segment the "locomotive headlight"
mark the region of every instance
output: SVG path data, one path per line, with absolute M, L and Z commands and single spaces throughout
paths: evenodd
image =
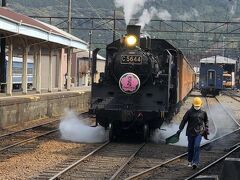
M 126 42 L 127 46 L 132 46 L 136 45 L 137 41 L 137 39 L 134 35 L 130 35 L 126 37 Z

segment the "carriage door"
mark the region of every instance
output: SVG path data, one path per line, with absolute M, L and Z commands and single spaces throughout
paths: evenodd
M 216 84 L 216 71 L 214 70 L 208 70 L 207 81 L 207 85 L 211 87 L 214 87 Z

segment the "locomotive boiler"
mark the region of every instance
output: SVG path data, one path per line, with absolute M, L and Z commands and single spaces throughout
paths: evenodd
M 186 60 L 181 51 L 176 48 L 166 41 L 162 39 L 152 39 L 147 35 L 140 35 L 140 26 L 132 25 L 127 26 L 127 34 L 119 39 L 106 46 L 106 59 L 105 72 L 100 74 L 100 78 L 98 82 L 92 82 L 92 94 L 90 111 L 96 115 L 96 122 L 107 129 L 109 129 L 109 139 L 112 140 L 119 135 L 132 132 L 140 136 L 146 141 L 149 139 L 150 133 L 156 129 L 161 127 L 162 123 L 167 120 L 178 110 L 180 103 L 192 89 L 195 79 L 195 74 L 190 65 Z M 97 49 L 93 54 L 93 60 L 92 77 L 96 69 L 96 59 Z

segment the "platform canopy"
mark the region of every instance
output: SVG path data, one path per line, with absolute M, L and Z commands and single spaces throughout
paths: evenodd
M 200 60 L 200 63 L 210 63 L 225 64 L 236 64 L 236 60 L 229 58 L 221 56 L 214 56 L 210 57 L 204 58 Z
M 4 7 L 0 9 L 0 33 L 3 37 L 7 38 L 12 37 L 12 38 L 21 36 L 22 39 L 22 37 L 29 40 L 30 41 L 32 41 L 32 44 L 44 43 L 48 43 L 57 45 L 57 44 L 61 46 L 62 47 L 67 47 L 76 48 L 84 50 L 88 50 L 88 46 L 87 43 L 82 40 L 51 25 L 42 22 L 21 14 L 19 13 L 14 12 Z

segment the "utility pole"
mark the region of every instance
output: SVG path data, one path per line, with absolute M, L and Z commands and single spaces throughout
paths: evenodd
M 72 50 L 73 49 L 69 48 L 67 50 L 67 78 L 66 87 L 68 91 L 70 90 L 71 78 L 71 58 Z M 71 23 L 72 25 L 71 17 L 72 19 L 71 14 L 71 8 L 72 4 L 71 0 L 68 0 L 68 33 L 71 34 Z
M 91 58 L 91 53 L 92 39 L 92 30 L 90 30 L 89 33 L 89 71 L 88 75 L 89 73 L 88 79 L 89 79 L 88 82 L 90 86 L 90 83 L 93 83 L 91 82 L 89 82 L 90 80 L 90 76 L 92 75 L 93 77 L 93 74 L 91 74 L 91 73 L 92 67 L 91 68 L 92 63 Z
M 1 37 L 0 44 L 1 48 L 0 49 L 1 51 L 0 56 L 0 89 L 1 91 L 5 88 L 1 85 L 1 83 L 4 83 L 5 85 L 6 81 L 6 54 L 5 50 L 6 46 L 6 39 L 4 38 L 4 34 L 0 34 L 0 39 Z M 2 7 L 6 7 L 6 0 L 2 0 Z
M 116 11 L 114 8 L 114 14 L 113 18 L 114 16 L 113 27 L 113 41 L 115 41 L 116 37 L 116 31 L 115 33 L 116 29 Z
M 71 33 L 71 8 L 72 4 L 71 0 L 68 0 L 68 33 L 72 34 Z

